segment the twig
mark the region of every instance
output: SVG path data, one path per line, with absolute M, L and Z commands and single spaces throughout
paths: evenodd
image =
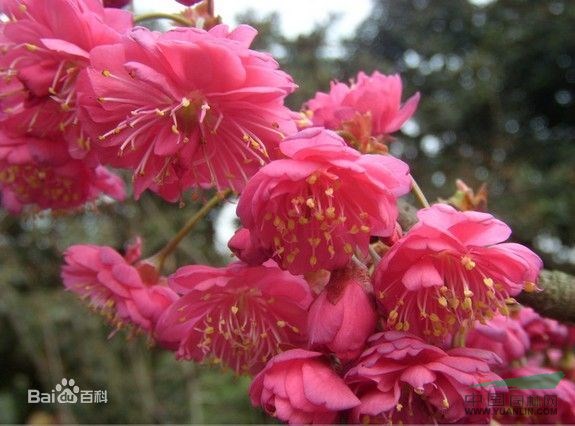
M 150 13 L 139 15 L 134 18 L 134 23 L 139 23 L 143 21 L 149 20 L 164 19 L 168 19 L 173 21 L 184 26 L 189 27 L 194 26 L 194 23 L 187 19 L 181 15 L 165 13 L 157 12 L 153 12 L 155 13 Z
M 430 207 L 430 205 L 422 190 L 413 177 L 411 177 L 412 191 L 420 203 L 424 208 L 426 208 Z
M 196 212 L 180 230 L 159 252 L 149 258 L 148 261 L 158 264 L 158 270 L 161 270 L 166 259 L 177 247 L 181 241 L 195 226 L 203 218 L 218 204 L 233 192 L 230 190 L 226 190 L 217 194 L 204 205 L 200 210 Z

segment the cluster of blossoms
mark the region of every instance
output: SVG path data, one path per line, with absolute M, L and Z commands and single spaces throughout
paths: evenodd
M 76 2 L 61 0 L 43 1 L 29 0 L 7 0 L 2 2 L 1 10 L 10 20 L 0 22 L 0 188 L 3 206 L 11 212 L 20 212 L 27 204 L 42 209 L 66 209 L 79 207 L 105 193 L 121 201 L 125 197 L 122 180 L 105 168 L 91 152 L 91 141 L 80 122 L 77 85 L 78 78 L 90 64 L 90 52 L 96 47 L 118 42 L 122 36 L 132 25 L 132 17 L 128 12 L 117 9 L 105 9 L 99 0 Z
M 251 401 L 272 416 L 291 423 L 374 422 L 406 423 L 455 422 L 575 421 L 575 385 L 567 379 L 560 380 L 556 389 L 526 389 L 532 396 L 557 395 L 557 410 L 550 415 L 526 417 L 524 413 L 502 416 L 487 410 L 469 411 L 469 400 L 486 409 L 491 393 L 508 391 L 504 379 L 575 371 L 562 357 L 575 336 L 569 328 L 518 306 L 512 297 L 523 291 L 535 291 L 542 262 L 536 254 L 522 245 L 506 242 L 512 230 L 492 215 L 439 203 L 419 210 L 415 227 L 403 230 L 398 222 L 398 198 L 410 192 L 414 183 L 407 164 L 387 153 L 392 135 L 416 112 L 419 93 L 402 103 L 401 77 L 361 73 L 349 84 L 333 82 L 328 93 L 317 93 L 297 114 L 286 107 L 283 100 L 298 87 L 270 55 L 249 48 L 257 31 L 243 24 L 233 31 L 223 24 L 204 29 L 181 27 L 162 33 L 134 26 L 127 11 L 103 7 L 99 0 L 4 0 L 1 11 L 10 19 L 0 25 L 0 188 L 4 207 L 16 213 L 28 205 L 41 209 L 71 209 L 106 194 L 120 200 L 124 197 L 122 183 L 106 166 L 130 170 L 135 198 L 148 189 L 170 202 L 182 200 L 187 190 L 215 188 L 239 193 L 237 212 L 242 226 L 228 244 L 239 260 L 227 266 L 187 265 L 164 277 L 157 255 L 142 261 L 140 241 L 128 247 L 124 255 L 109 247 L 79 244 L 66 250 L 62 276 L 65 287 L 105 315 L 115 327 L 128 326 L 147 335 L 179 359 L 213 363 L 254 377 L 250 390 Z M 182 14 L 191 18 L 199 13 L 190 8 Z

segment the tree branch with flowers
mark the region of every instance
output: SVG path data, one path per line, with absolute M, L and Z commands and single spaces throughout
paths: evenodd
M 575 334 L 572 327 L 542 316 L 573 322 L 573 277 L 545 269 L 538 255 L 523 245 L 510 242 L 511 228 L 484 210 L 484 198 L 460 183 L 457 195 L 446 202 L 428 202 L 406 163 L 390 154 L 393 135 L 418 109 L 419 92 L 404 101 L 400 75 L 361 72 L 349 83 L 333 82 L 328 92 L 319 92 L 296 113 L 285 106 L 285 98 L 298 87 L 270 54 L 250 49 L 257 30 L 243 24 L 234 29 L 220 23 L 211 1 L 197 2 L 177 15 L 155 14 L 136 17 L 126 10 L 103 6 L 99 0 L 4 0 L 0 10 L 8 19 L 0 24 L 0 188 L 3 208 L 14 214 L 43 210 L 78 213 L 83 206 L 106 195 L 120 202 L 126 198 L 123 181 L 111 168 L 129 170 L 135 199 L 148 190 L 170 203 L 180 203 L 183 216 L 189 191 L 217 191 L 158 252 L 143 256 L 141 238 L 127 245 L 123 255 L 112 247 L 80 244 L 66 249 L 61 274 L 65 289 L 86 300 L 116 328 L 134 328 L 184 362 L 208 362 L 253 377 L 249 393 L 252 404 L 279 420 L 292 423 L 375 422 L 434 423 L 510 421 L 489 411 L 468 411 L 468 395 L 487 404 L 489 393 L 502 390 L 485 384 L 528 375 L 574 372 L 569 357 Z M 242 226 L 228 243 L 238 260 L 226 266 L 182 265 L 174 272 L 166 272 L 165 260 L 207 214 L 232 193 L 239 195 L 237 211 Z M 552 391 L 558 401 L 555 414 L 530 416 L 532 422 L 575 422 L 575 385 L 569 376 Z M 151 19 L 170 19 L 178 27 L 161 33 L 133 24 Z M 412 192 L 421 205 L 418 209 L 400 198 Z M 526 421 L 519 413 L 511 421 Z M 531 397 L 547 394 L 531 390 Z

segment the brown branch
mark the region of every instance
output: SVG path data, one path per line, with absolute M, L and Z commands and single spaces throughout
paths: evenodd
M 530 293 L 522 292 L 514 298 L 524 306 L 529 306 L 543 316 L 563 322 L 575 323 L 575 276 L 556 270 L 542 270 L 537 284 L 543 291 Z M 417 209 L 405 200 L 400 199 L 398 204 L 399 212 L 399 216 L 398 221 L 404 231 L 409 230 L 417 221 L 416 213 Z

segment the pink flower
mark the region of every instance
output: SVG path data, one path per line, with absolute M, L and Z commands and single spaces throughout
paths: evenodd
M 179 3 L 183 5 L 188 6 L 188 7 L 200 2 L 201 0 L 175 0 Z
M 507 405 L 500 410 L 503 415 L 495 416 L 495 421 L 506 424 L 575 424 L 575 385 L 571 380 L 561 379 L 554 388 L 550 382 L 542 378 L 534 382 L 529 388 L 517 389 L 510 388 Z M 534 376 L 544 374 L 553 374 L 560 377 L 562 373 L 546 368 L 531 366 L 512 368 L 501 374 L 504 379 L 521 378 L 525 382 Z M 515 401 L 525 401 L 524 410 L 517 410 L 517 405 L 511 402 L 513 397 Z M 537 408 L 529 410 L 528 407 L 534 407 L 536 403 Z
M 349 270 L 340 270 L 332 272 L 330 281 L 327 286 L 311 305 L 308 315 L 308 327 L 309 343 L 311 347 L 319 349 L 326 348 L 342 360 L 348 360 L 356 358 L 364 348 L 366 340 L 375 330 L 377 318 L 373 303 L 366 290 L 370 286 L 369 279 L 365 274 L 354 268 Z
M 348 147 L 342 139 L 333 132 L 319 128 L 310 128 L 287 138 L 280 144 L 280 150 L 288 158 L 275 161 L 262 168 L 248 183 L 240 197 L 237 212 L 244 227 L 249 229 L 254 245 L 271 251 L 281 267 L 295 274 L 326 269 L 336 269 L 346 265 L 356 248 L 366 253 L 371 235 L 386 237 L 393 235 L 397 214 L 396 198 L 408 192 L 410 188 L 410 179 L 408 165 L 390 156 L 372 155 L 363 155 Z
M 240 228 L 228 242 L 228 246 L 233 253 L 242 261 L 250 265 L 255 266 L 260 265 L 270 258 L 270 253 L 266 250 L 253 244 L 253 242 L 250 236 L 250 231 L 244 228 Z
M 291 424 L 331 424 L 336 423 L 340 412 L 358 405 L 359 401 L 338 375 L 322 359 L 322 354 L 299 349 L 293 349 L 275 356 L 270 360 L 264 369 L 254 378 L 249 391 L 252 404 L 263 408 L 268 414 Z
M 182 267 L 169 277 L 170 287 L 183 296 L 163 316 L 157 328 L 156 339 L 166 347 L 176 350 L 179 358 L 207 361 L 227 366 L 239 373 L 257 373 L 270 358 L 283 349 L 304 343 L 306 338 L 306 312 L 311 300 L 311 294 L 305 281 L 300 277 L 293 276 L 281 270 L 272 262 L 254 268 L 239 262 L 223 268 L 195 265 Z
M 437 347 L 425 343 L 419 338 L 403 332 L 387 332 L 374 335 L 370 340 L 370 344 L 346 375 L 345 380 L 362 402 L 352 410 L 350 422 L 357 423 L 365 422 L 416 423 L 454 422 L 465 417 L 465 395 L 481 395 L 484 408 L 487 404 L 487 393 L 490 388 L 475 386 L 481 383 L 502 380 L 490 370 L 490 365 L 500 361 L 496 355 L 490 352 L 476 349 L 458 348 L 446 352 Z M 473 419 L 474 423 L 485 419 L 479 417 Z
M 19 213 L 25 205 L 33 205 L 40 209 L 71 209 L 79 207 L 103 194 L 109 195 L 119 200 L 124 199 L 124 187 L 121 179 L 101 166 L 89 167 L 82 161 L 70 158 L 66 147 L 58 141 L 28 137 L 8 138 L 4 132 L 0 131 L 0 188 L 3 206 L 12 213 Z
M 526 332 L 531 343 L 532 350 L 536 351 L 545 350 L 551 347 L 562 348 L 569 345 L 569 330 L 567 326 L 560 323 L 555 320 L 549 318 L 545 318 L 541 316 L 531 308 L 525 307 L 520 310 L 518 320 Z
M 388 314 L 387 326 L 432 338 L 444 338 L 458 328 L 470 328 L 475 320 L 484 322 L 494 317 L 497 312 L 508 314 L 506 303 L 510 296 L 518 294 L 523 288 L 532 289 L 543 264 L 537 255 L 525 247 L 515 243 L 500 243 L 509 237 L 511 231 L 507 225 L 488 214 L 470 211 L 459 212 L 447 205 L 437 204 L 418 212 L 419 223 L 391 248 L 377 267 L 374 280 L 374 287 L 379 304 Z
M 347 132 L 354 138 L 358 148 L 363 152 L 370 152 L 376 149 L 378 141 L 385 141 L 391 133 L 396 132 L 412 116 L 416 109 L 419 101 L 418 92 L 401 107 L 402 83 L 399 75 L 393 75 L 387 76 L 375 71 L 370 77 L 361 71 L 357 77 L 357 82 L 352 82 L 350 86 L 342 83 L 332 82 L 329 93 L 318 92 L 312 100 L 308 101 L 306 107 L 314 125 Z
M 466 338 L 466 346 L 472 348 L 484 349 L 496 353 L 506 365 L 525 356 L 530 347 L 529 337 L 518 320 L 513 318 L 498 314 L 485 324 L 476 324 Z
M 11 18 L 4 26 L 0 49 L 6 53 L 0 59 L 0 74 L 8 84 L 0 89 L 1 97 L 15 97 L 9 117 L 5 117 L 6 125 L 13 133 L 28 134 L 38 137 L 63 138 L 68 139 L 71 154 L 76 157 L 83 157 L 89 149 L 89 142 L 78 125 L 75 84 L 78 74 L 89 64 L 89 52 L 95 46 L 117 42 L 120 38 L 120 34 L 131 27 L 131 14 L 126 11 L 103 8 L 100 0 L 3 0 L 0 10 Z M 15 79 L 22 85 L 16 90 Z
M 126 6 L 131 3 L 131 0 L 104 0 L 103 3 L 104 3 L 104 7 L 115 8 L 122 8 Z
M 131 264 L 115 250 L 109 247 L 92 245 L 73 245 L 64 252 L 65 262 L 61 274 L 66 288 L 83 298 L 89 299 L 90 305 L 107 316 L 110 321 L 119 328 L 126 323 L 134 325 L 150 333 L 154 328 L 161 314 L 178 299 L 177 295 L 165 285 L 165 281 L 152 266 L 144 262 Z
M 137 27 L 120 44 L 95 48 L 91 54 L 92 65 L 82 80 L 81 87 L 85 126 L 98 141 L 97 148 L 103 163 L 134 170 L 136 197 L 148 187 L 170 201 L 178 200 L 184 190 L 194 187 L 232 188 L 239 192 L 249 177 L 264 164 L 277 156 L 277 146 L 284 133 L 295 131 L 291 112 L 283 105 L 284 97 L 296 88 L 289 76 L 278 69 L 278 64 L 268 55 L 248 48 L 256 33 L 252 27 L 240 26 L 230 33 L 226 26 L 219 25 L 207 31 L 193 28 L 181 28 L 161 34 Z

